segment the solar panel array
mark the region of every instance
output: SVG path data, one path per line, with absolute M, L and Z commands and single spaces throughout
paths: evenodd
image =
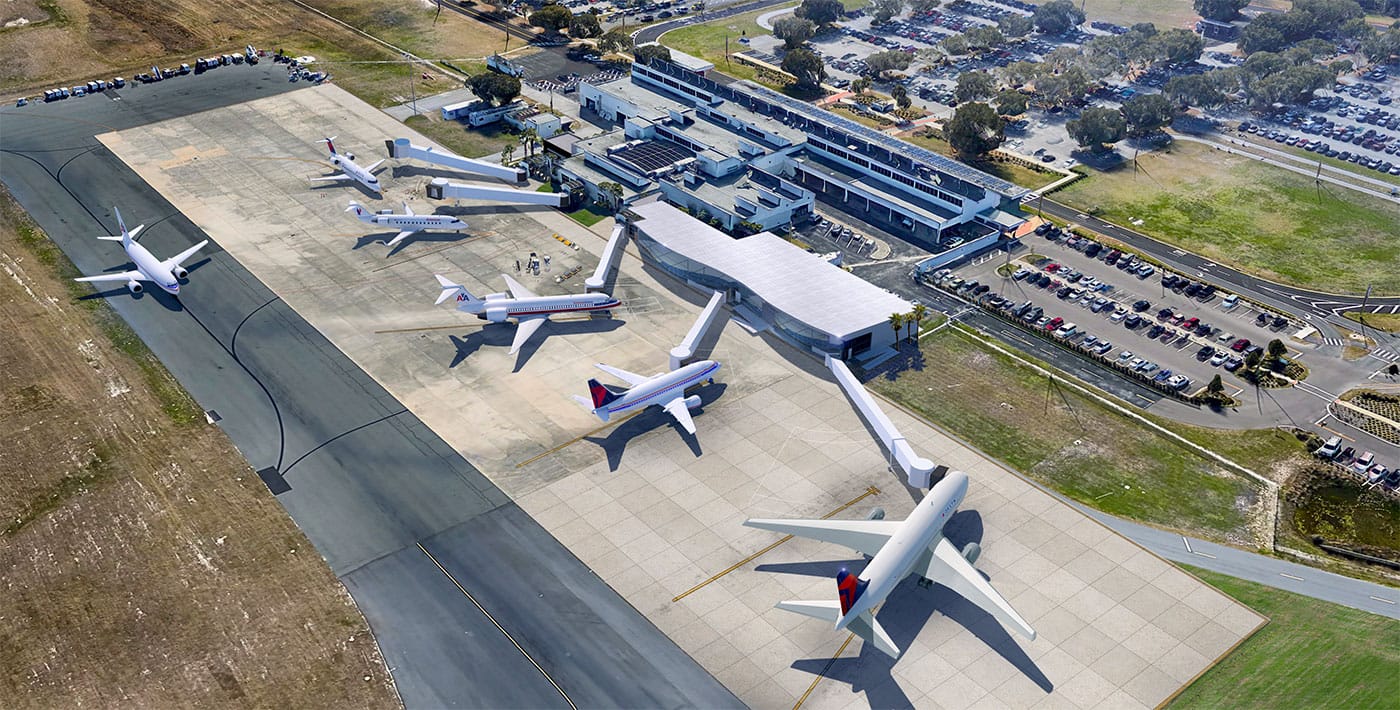
M 627 163 L 646 173 L 671 166 L 679 161 L 694 156 L 691 152 L 668 142 L 657 140 L 653 140 L 613 153 L 610 157 Z

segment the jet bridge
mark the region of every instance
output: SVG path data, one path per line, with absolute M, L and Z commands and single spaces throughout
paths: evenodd
M 671 349 L 669 356 L 670 369 L 674 371 L 693 360 L 700 343 L 715 323 L 725 299 L 725 294 L 716 290 L 680 345 Z
M 616 267 L 622 251 L 622 244 L 625 239 L 624 230 L 625 225 L 619 223 L 615 225 L 594 274 L 585 280 L 585 287 L 588 292 L 599 292 L 604 290 L 609 275 Z
M 451 183 L 445 178 L 436 178 L 427 186 L 426 193 L 428 198 L 437 200 L 450 199 L 464 199 L 487 200 L 507 203 L 545 205 L 560 208 L 566 194 L 534 191 L 474 184 Z
M 917 455 L 880 407 L 843 361 L 827 355 L 826 363 L 863 418 L 875 432 L 895 463 L 905 472 L 910 487 L 925 489 L 931 488 L 934 465 L 932 461 Z
M 408 138 L 399 138 L 385 141 L 390 157 L 397 159 L 415 159 L 472 174 L 493 177 L 519 184 L 527 180 L 527 172 L 523 166 L 505 166 L 495 163 L 462 157 L 448 151 L 412 144 Z

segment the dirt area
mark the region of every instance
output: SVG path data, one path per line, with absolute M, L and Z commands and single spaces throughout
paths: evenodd
M 344 589 L 221 431 L 205 422 L 198 409 L 102 301 L 75 301 L 65 272 L 73 269 L 5 193 L 0 198 L 0 374 L 0 510 L 0 569 L 6 569 L 0 594 L 0 693 L 6 707 L 153 706 L 310 706 L 391 707 L 400 703 L 366 622 Z

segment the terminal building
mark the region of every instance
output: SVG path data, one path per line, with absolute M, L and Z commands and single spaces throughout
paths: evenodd
M 913 304 L 771 233 L 762 232 L 738 240 L 664 202 L 654 201 L 629 207 L 627 233 L 648 262 L 700 289 L 723 292 L 731 305 L 755 327 L 768 330 L 801 348 L 847 360 L 867 360 L 886 352 L 895 344 L 896 334 L 889 324 L 889 315 L 913 311 Z

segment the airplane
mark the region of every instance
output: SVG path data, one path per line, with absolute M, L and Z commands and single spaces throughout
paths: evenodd
M 145 226 L 141 225 L 132 230 L 128 231 L 118 209 L 113 207 L 121 231 L 121 235 L 97 237 L 102 240 L 119 241 L 136 268 L 125 272 L 78 278 L 74 281 L 85 282 L 125 281 L 130 293 L 138 294 L 143 291 L 142 281 L 152 282 L 171 295 L 178 295 L 180 286 L 179 280 L 187 277 L 188 272 L 181 264 L 207 244 L 209 240 L 204 240 L 174 257 L 163 261 L 157 259 L 143 246 L 133 239 Z
M 381 160 L 367 167 L 361 167 L 356 162 L 353 154 L 338 154 L 333 143 L 335 137 L 321 139 L 327 144 L 330 153 L 329 161 L 332 166 L 343 171 L 332 176 L 314 178 L 310 181 L 329 181 L 354 180 L 376 194 L 381 194 L 381 188 L 377 177 L 372 172 L 385 161 Z
M 702 403 L 698 395 L 685 396 L 685 389 L 706 379 L 713 384 L 713 376 L 722 366 L 714 360 L 704 360 L 688 364 L 677 369 L 651 376 L 640 375 L 599 363 L 596 367 L 628 383 L 630 387 L 620 392 L 611 390 L 594 379 L 587 381 L 591 400 L 575 395 L 574 399 L 589 409 L 604 422 L 608 422 L 611 416 L 638 411 L 652 405 L 659 405 L 693 436 L 697 432 L 689 411 Z
M 401 215 L 393 214 L 391 210 L 382 210 L 376 213 L 371 212 L 355 201 L 350 201 L 346 211 L 353 211 L 362 222 L 383 225 L 401 230 L 395 237 L 385 243 L 387 247 L 392 248 L 406 238 L 420 231 L 427 229 L 461 231 L 469 228 L 466 223 L 455 217 L 443 215 L 418 215 L 413 212 L 406 202 L 403 204 L 405 213 Z
M 841 545 L 873 557 L 858 576 L 843 568 L 837 573 L 837 600 L 782 601 L 776 607 L 833 623 L 836 630 L 848 629 L 895 659 L 902 652 L 875 618 L 875 610 L 911 571 L 930 581 L 942 584 L 978 606 L 1002 623 L 1034 641 L 1036 632 L 973 566 L 981 547 L 971 542 L 960 551 L 942 535 L 944 525 L 964 499 L 968 486 L 967 473 L 950 470 L 929 492 L 904 521 L 866 520 L 783 520 L 749 519 L 743 525 Z
M 605 293 L 589 293 L 576 295 L 538 296 L 507 275 L 502 274 L 511 293 L 491 293 L 482 298 L 475 297 L 461 285 L 435 274 L 443 290 L 435 303 L 440 304 L 450 298 L 456 298 L 458 310 L 475 315 L 479 318 L 494 323 L 500 323 L 512 318 L 516 319 L 517 329 L 509 354 L 516 354 L 520 349 L 550 316 L 562 313 L 607 310 L 621 305 L 621 301 Z

